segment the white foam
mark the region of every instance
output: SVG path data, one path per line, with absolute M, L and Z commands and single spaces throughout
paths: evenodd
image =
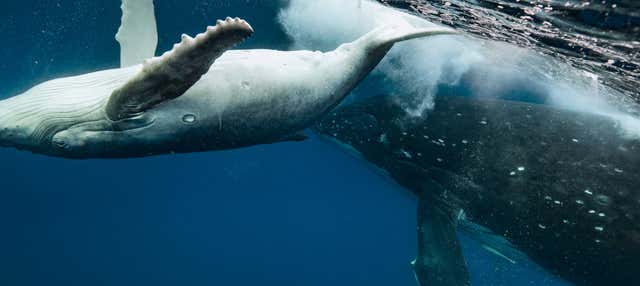
M 403 42 L 395 46 L 373 73 L 383 76 L 385 82 L 380 87 L 399 101 L 412 116 L 421 116 L 433 108 L 434 98 L 439 84 L 457 84 L 471 69 L 482 76 L 472 79 L 471 85 L 474 95 L 491 97 L 510 87 L 525 83 L 524 87 L 547 93 L 549 102 L 555 106 L 580 111 L 605 115 L 615 119 L 628 136 L 640 137 L 640 119 L 620 110 L 639 110 L 633 103 L 611 102 L 612 98 L 618 101 L 626 97 L 600 84 L 592 74 L 581 72 L 563 63 L 530 50 L 519 48 L 509 44 L 483 41 L 467 36 L 440 36 Z M 401 20 L 420 26 L 434 26 L 428 21 L 379 4 L 370 0 L 325 0 L 321 1 L 291 0 L 289 6 L 280 13 L 279 20 L 293 41 L 295 49 L 313 49 L 330 50 L 345 42 L 351 42 L 375 27 Z
M 480 59 L 479 55 L 473 52 L 474 42 L 461 37 L 440 36 L 432 38 L 414 40 L 397 44 L 373 73 L 383 74 L 393 87 L 387 91 L 397 96 L 408 109 L 409 113 L 416 116 L 433 107 L 433 97 L 437 84 L 444 82 L 457 82 L 470 65 Z M 402 20 L 417 26 L 433 26 L 435 25 L 425 20 L 367 0 L 359 1 L 329 0 L 321 1 L 291 0 L 288 8 L 280 12 L 279 19 L 285 30 L 294 41 L 294 49 L 312 49 L 331 50 L 343 43 L 352 41 L 376 27 Z

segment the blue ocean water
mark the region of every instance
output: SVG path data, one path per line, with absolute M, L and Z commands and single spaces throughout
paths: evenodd
M 366 164 L 327 142 L 313 138 L 303 143 L 284 143 L 230 151 L 113 161 L 103 160 L 72 161 L 52 158 L 0 148 L 0 285 L 367 285 L 416 285 L 409 263 L 415 256 L 415 201 L 407 192 Z M 118 66 L 119 49 L 114 39 L 120 20 L 119 1 L 27 1 L 4 1 L 0 6 L 0 33 L 4 40 L 0 52 L 0 96 L 5 99 L 47 79 Z M 257 32 L 241 48 L 287 49 L 291 43 L 275 19 L 281 4 L 276 1 L 155 1 L 160 35 L 159 51 L 168 50 L 182 33 L 196 34 L 220 17 L 240 16 L 251 22 Z M 475 241 L 462 237 L 474 285 L 566 285 L 525 260 L 514 264 L 483 250 Z

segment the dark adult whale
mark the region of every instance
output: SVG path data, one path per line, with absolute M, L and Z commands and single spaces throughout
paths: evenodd
M 45 82 L 17 96 L 0 102 L 0 146 L 14 147 L 48 155 L 72 158 L 120 158 L 226 149 L 303 138 L 296 133 L 307 127 L 341 101 L 380 61 L 396 42 L 427 36 L 455 33 L 449 28 L 416 27 L 399 18 L 397 22 L 374 30 L 354 42 L 342 45 L 335 50 L 327 53 L 307 51 L 286 52 L 270 50 L 227 50 L 253 33 L 252 27 L 243 20 L 228 18 L 194 38 L 183 34 L 181 42 L 164 55 L 135 64 L 146 56 L 154 55 L 156 39 L 152 0 L 132 1 L 123 1 L 122 26 L 117 37 L 122 47 L 122 68 L 103 71 Z
M 466 266 L 456 238 L 456 226 L 463 225 L 477 234 L 486 235 L 488 230 L 503 237 L 548 270 L 578 285 L 629 285 L 637 280 L 637 268 L 640 262 L 640 140 L 624 132 L 617 121 L 605 116 L 556 109 L 546 106 L 500 100 L 483 100 L 461 97 L 437 97 L 434 110 L 424 117 L 411 117 L 388 97 L 374 97 L 334 110 L 316 126 L 317 131 L 344 144 L 386 172 L 400 184 L 413 192 L 420 200 L 418 213 L 419 249 L 415 270 L 421 285 L 469 285 Z M 492 252 L 502 252 L 500 246 L 489 245 Z

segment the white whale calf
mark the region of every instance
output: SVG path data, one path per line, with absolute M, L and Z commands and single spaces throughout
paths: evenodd
M 183 35 L 182 41 L 164 55 L 135 64 L 154 54 L 157 40 L 152 0 L 133 1 L 124 0 L 122 26 L 117 37 L 122 47 L 122 68 L 52 80 L 36 86 L 22 94 L 0 102 L 0 146 L 13 147 L 47 155 L 71 158 L 121 158 L 227 149 L 283 141 L 304 139 L 299 133 L 341 101 L 380 61 L 396 42 L 425 36 L 456 33 L 448 28 L 419 28 L 399 19 L 397 24 L 382 27 L 370 32 L 354 42 L 342 45 L 332 52 L 253 50 L 227 50 L 253 33 L 252 27 L 243 20 L 228 18 L 194 38 Z

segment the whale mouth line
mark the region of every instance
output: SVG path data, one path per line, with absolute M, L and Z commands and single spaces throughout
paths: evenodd
M 133 131 L 145 129 L 155 124 L 156 118 L 149 116 L 142 115 L 137 117 L 116 121 L 116 122 L 104 119 L 86 121 L 74 124 L 64 129 L 55 132 L 51 138 L 51 143 L 60 150 L 70 150 L 72 145 L 62 138 L 64 138 L 65 133 L 77 132 L 81 134 L 85 132 L 105 133 L 120 132 Z M 72 135 L 73 137 L 77 137 L 77 135 Z
M 64 150 L 66 150 L 70 148 L 69 144 L 65 142 L 66 141 L 60 139 L 54 138 L 52 141 L 53 145 L 59 149 Z
M 156 118 L 152 116 L 147 116 L 147 114 L 142 114 L 132 118 L 125 119 L 112 123 L 114 130 L 110 130 L 113 131 L 121 132 L 128 131 L 132 131 L 144 129 L 150 127 L 156 123 Z

